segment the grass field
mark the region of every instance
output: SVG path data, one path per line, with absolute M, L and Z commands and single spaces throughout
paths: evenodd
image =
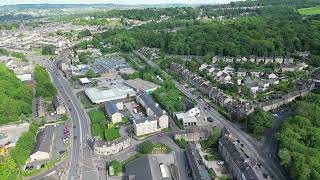
M 314 7 L 308 8 L 298 9 L 298 12 L 303 15 L 315 15 L 320 14 L 320 6 L 316 6 L 318 7 Z
M 91 120 L 91 131 L 93 136 L 100 136 L 103 140 L 104 138 L 104 130 L 106 127 L 107 121 L 106 123 L 106 118 L 103 111 L 97 110 L 93 110 L 89 112 L 89 116 Z
M 108 141 L 112 141 L 120 137 L 119 131 L 120 130 L 114 127 L 110 127 L 112 128 L 105 129 L 105 139 Z

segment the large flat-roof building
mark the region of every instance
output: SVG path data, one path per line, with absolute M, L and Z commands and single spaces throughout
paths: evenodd
M 45 128 L 39 130 L 38 135 L 37 133 L 36 143 L 32 153 L 30 156 L 30 162 L 36 161 L 47 160 L 51 158 L 51 154 L 55 137 L 55 126 L 51 125 L 50 126 L 46 126 Z
M 159 86 L 151 82 L 142 80 L 143 79 L 138 78 L 133 80 L 128 80 L 127 79 L 126 84 L 138 91 L 142 91 L 148 94 L 150 94 L 158 88 Z
M 118 87 L 106 90 L 100 90 L 96 88 L 89 88 L 85 90 L 85 93 L 92 103 L 96 104 L 103 103 L 109 101 L 115 100 L 119 100 L 127 98 L 128 96 L 131 97 L 135 96 L 135 93 L 133 89 L 126 86 L 121 86 L 119 87 Z
M 165 164 L 160 164 L 157 158 L 151 155 L 147 155 L 133 161 L 127 165 L 125 173 L 128 180 L 159 180 L 172 179 L 169 174 L 169 171 Z

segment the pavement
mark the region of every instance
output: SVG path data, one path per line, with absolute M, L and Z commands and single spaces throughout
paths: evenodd
M 261 144 L 244 132 L 238 127 L 226 119 L 215 110 L 209 107 L 207 103 L 198 99 L 191 93 L 182 85 L 178 81 L 173 80 L 177 88 L 183 93 L 190 99 L 195 101 L 198 105 L 201 110 L 205 112 L 210 116 L 213 117 L 215 121 L 219 122 L 222 126 L 227 128 L 238 140 L 245 144 L 246 148 L 252 152 L 253 157 L 257 159 L 258 161 L 267 171 L 274 179 L 283 180 L 288 179 L 288 177 L 282 166 L 275 159 L 271 158 L 271 154 L 266 154 L 261 146 Z M 132 52 L 142 59 L 151 66 L 161 70 L 159 66 L 148 59 L 144 55 L 137 51 Z M 170 75 L 164 71 L 163 72 L 166 76 L 170 77 Z

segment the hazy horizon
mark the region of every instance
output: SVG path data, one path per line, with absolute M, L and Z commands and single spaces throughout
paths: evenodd
M 135 1 L 129 0 L 116 0 L 118 1 L 110 0 L 90 0 L 88 3 L 88 0 L 57 0 L 53 1 L 47 0 L 0 0 L 0 5 L 6 5 L 27 4 L 105 4 L 109 3 L 116 4 L 125 4 L 129 5 L 140 4 L 211 4 L 224 3 L 228 3 L 232 1 L 237 1 L 235 0 L 155 0 L 151 1 L 143 0 L 133 0 Z

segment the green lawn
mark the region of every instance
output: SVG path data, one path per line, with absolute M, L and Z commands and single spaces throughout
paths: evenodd
M 103 111 L 99 110 L 92 110 L 89 112 L 89 116 L 90 118 L 92 123 L 98 123 L 106 121 L 106 116 L 105 116 Z
M 104 139 L 104 132 L 106 127 L 107 121 L 106 123 L 106 118 L 103 111 L 97 110 L 92 110 L 89 112 L 89 116 L 91 120 L 91 132 L 93 136 L 98 136 Z
M 112 128 L 105 129 L 105 139 L 108 141 L 112 141 L 120 137 L 119 129 L 118 129 L 114 127 L 110 127 Z
M 320 6 L 316 6 L 318 7 L 314 7 L 308 8 L 298 9 L 298 12 L 303 15 L 315 15 L 320 14 Z

